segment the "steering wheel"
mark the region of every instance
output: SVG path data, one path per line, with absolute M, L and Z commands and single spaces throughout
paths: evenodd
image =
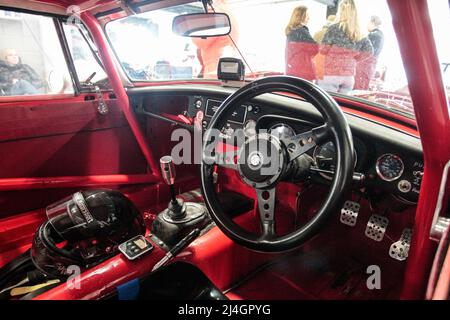
M 250 249 L 265 252 L 280 252 L 296 248 L 318 233 L 331 216 L 341 205 L 343 196 L 351 184 L 354 165 L 354 150 L 350 128 L 343 113 L 333 98 L 319 87 L 303 79 L 287 76 L 273 76 L 254 81 L 238 90 L 224 101 L 213 117 L 205 134 L 202 152 L 201 173 L 201 185 L 206 205 L 217 226 L 232 240 Z M 218 139 L 217 133 L 237 107 L 260 95 L 272 92 L 284 92 L 297 95 L 309 102 L 320 112 L 325 122 L 323 126 L 317 127 L 307 132 L 288 137 L 277 137 L 264 132 L 257 132 L 252 138 L 246 138 L 239 150 L 232 155 L 233 161 L 224 161 L 216 149 Z M 313 218 L 303 226 L 288 234 L 280 236 L 276 234 L 275 217 L 275 201 L 277 184 L 291 174 L 293 165 L 300 156 L 325 141 L 333 141 L 336 151 L 335 170 L 328 195 Z M 232 168 L 238 171 L 242 180 L 256 191 L 261 229 L 261 234 L 255 234 L 243 229 L 224 213 L 215 190 L 213 180 L 213 170 L 216 165 Z M 302 110 L 300 105 L 290 106 L 280 106 L 280 110 L 295 114 Z

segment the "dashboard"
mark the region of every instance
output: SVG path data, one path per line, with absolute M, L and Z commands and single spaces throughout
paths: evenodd
M 352 132 L 355 152 L 355 174 L 359 181 L 355 180 L 354 188 L 370 193 L 371 197 L 383 198 L 388 194 L 405 205 L 413 205 L 417 203 L 423 174 L 423 164 L 421 144 L 418 138 L 364 118 L 346 114 Z M 241 129 L 247 138 L 254 135 L 263 128 L 273 135 L 285 137 L 308 131 L 315 127 L 322 125 L 321 117 L 315 108 L 305 101 L 274 94 L 266 94 L 236 107 L 228 116 L 227 120 L 221 126 L 221 134 L 224 139 L 230 139 L 236 130 Z M 184 88 L 177 90 L 169 94 L 185 97 L 187 102 L 182 111 L 185 116 L 197 123 L 204 131 L 209 125 L 210 121 L 232 89 L 226 89 L 219 87 L 215 90 L 208 89 L 203 92 Z M 329 184 L 333 177 L 335 157 L 334 145 L 331 141 L 317 146 L 307 154 L 314 160 L 314 169 L 311 174 L 311 178 L 320 183 Z M 300 117 L 283 110 L 279 105 L 296 103 L 304 105 L 304 114 Z M 145 111 L 148 98 L 143 98 L 146 91 L 138 89 L 131 93 L 134 99 L 144 105 L 139 108 Z M 158 91 L 157 95 L 149 99 L 156 99 L 164 97 L 164 92 Z M 159 101 L 152 101 L 149 105 L 155 105 Z

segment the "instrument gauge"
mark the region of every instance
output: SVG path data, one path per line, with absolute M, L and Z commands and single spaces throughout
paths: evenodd
M 336 150 L 333 142 L 328 142 L 324 144 L 316 146 L 313 153 L 313 157 L 318 168 L 322 170 L 330 171 L 330 174 L 324 172 L 320 172 L 321 176 L 328 180 L 332 180 L 334 171 L 335 171 L 336 155 Z M 355 162 L 354 166 L 356 169 L 357 159 L 357 154 L 355 149 Z
M 286 124 L 280 123 L 273 126 L 269 129 L 269 134 L 278 138 L 279 139 L 288 138 L 293 136 L 296 134 L 293 128 Z
M 390 182 L 396 180 L 402 176 L 404 169 L 404 164 L 402 160 L 399 156 L 392 154 L 384 154 L 377 159 L 376 166 L 376 171 L 378 175 L 382 180 Z

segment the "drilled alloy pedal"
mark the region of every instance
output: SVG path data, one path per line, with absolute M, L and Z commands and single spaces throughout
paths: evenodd
M 369 238 L 379 242 L 379 241 L 383 241 L 382 240 L 386 231 L 387 226 L 389 222 L 388 218 L 379 215 L 373 214 L 370 218 L 367 225 L 365 232 L 365 235 Z
M 401 261 L 403 261 L 407 259 L 411 241 L 412 234 L 412 230 L 408 228 L 404 229 L 400 238 L 399 241 L 393 243 L 390 247 L 389 251 L 389 255 L 394 259 Z
M 356 202 L 348 200 L 344 204 L 343 208 L 341 209 L 340 222 L 344 224 L 352 227 L 356 225 L 358 215 L 360 208 L 360 204 Z

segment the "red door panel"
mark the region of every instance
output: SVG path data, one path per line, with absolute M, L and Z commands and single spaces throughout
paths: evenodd
M 106 115 L 100 115 L 97 111 L 97 102 L 93 100 L 85 100 L 85 94 L 71 99 L 57 100 L 0 103 L 0 178 L 71 176 L 121 174 L 139 174 L 146 173 L 146 163 L 126 120 L 115 99 L 105 96 L 110 112 Z M 35 190 L 31 191 L 0 191 L 0 218 L 45 206 L 50 201 L 56 200 L 63 194 L 68 194 L 71 190 Z

